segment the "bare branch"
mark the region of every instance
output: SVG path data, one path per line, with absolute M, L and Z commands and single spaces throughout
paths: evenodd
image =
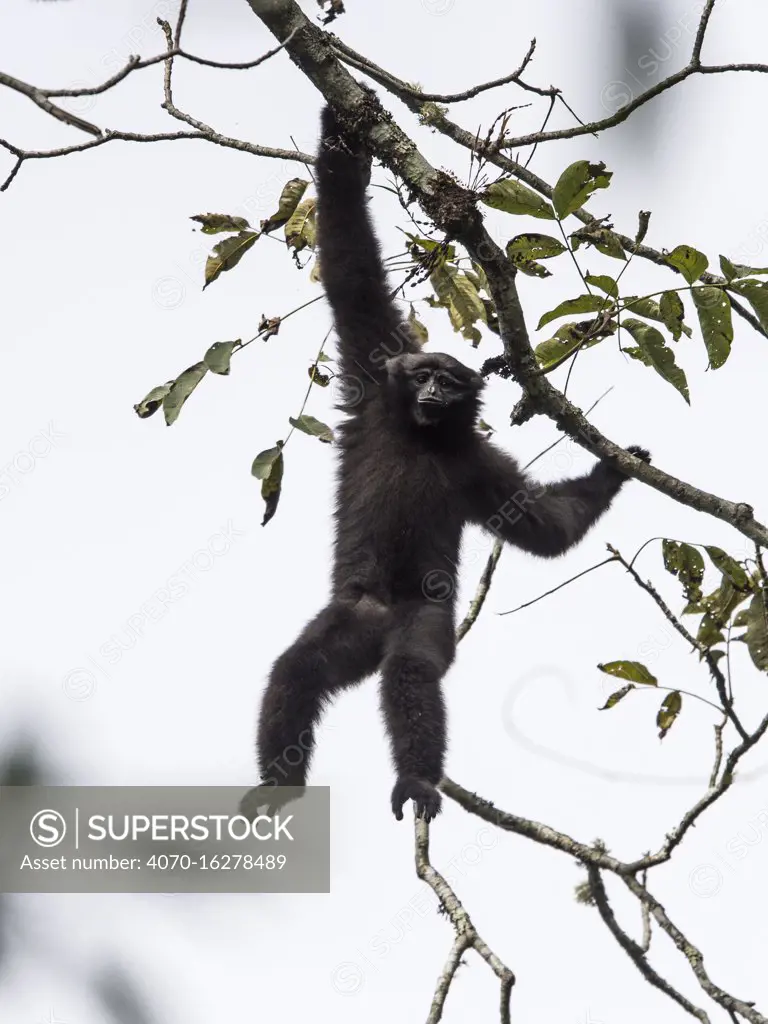
M 457 644 L 463 639 L 477 619 L 481 611 L 488 593 L 494 573 L 503 549 L 503 542 L 496 540 L 493 547 L 478 585 L 477 590 L 466 615 L 458 627 L 456 633 Z
M 0 84 L 5 86 L 26 96 L 41 109 L 56 119 L 91 135 L 101 136 L 103 129 L 59 107 L 51 102 L 43 91 L 1 71 L 0 73 Z
M 690 1014 L 705 1024 L 710 1024 L 710 1019 L 706 1012 L 692 1003 L 661 976 L 654 969 L 647 961 L 644 948 L 634 941 L 619 925 L 609 901 L 600 870 L 593 866 L 587 868 L 591 894 L 602 919 L 620 946 L 624 950 L 641 973 L 650 984 L 666 994 Z
M 671 920 L 662 904 L 645 888 L 637 880 L 634 876 L 624 874 L 622 879 L 631 892 L 643 903 L 647 905 L 653 918 L 672 940 L 688 961 L 693 972 L 703 990 L 717 1003 L 728 1011 L 738 1013 L 752 1024 L 768 1024 L 768 1019 L 755 1009 L 754 1004 L 731 996 L 711 980 L 704 966 L 703 954 L 683 933 Z
M 441 975 L 427 1024 L 434 1024 L 441 1019 L 443 1004 L 463 951 L 472 947 L 484 959 L 499 979 L 501 984 L 500 1005 L 502 1024 L 510 1024 L 510 1012 L 509 1005 L 512 987 L 515 981 L 514 973 L 497 957 L 480 936 L 466 911 L 447 882 L 429 862 L 429 825 L 423 819 L 415 818 L 416 866 L 417 875 L 430 886 L 437 896 L 443 910 L 453 924 L 457 937 L 448 962 Z

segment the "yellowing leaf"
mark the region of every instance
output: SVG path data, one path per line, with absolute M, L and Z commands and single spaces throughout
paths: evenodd
M 285 237 L 287 245 L 297 252 L 307 247 L 314 248 L 316 240 L 316 198 L 312 197 L 301 202 L 297 207 L 285 225 Z
M 207 213 L 207 214 L 195 215 L 189 218 L 202 224 L 202 233 L 207 234 L 213 234 L 221 232 L 237 232 L 248 230 L 250 226 L 247 220 L 242 217 L 222 214 Z
M 684 245 L 679 245 L 665 257 L 668 264 L 680 271 L 690 286 L 706 271 L 709 264 L 706 256 L 692 247 Z
M 261 222 L 261 232 L 269 233 L 287 222 L 299 204 L 309 184 L 308 180 L 295 178 L 288 180 L 282 191 L 278 203 L 278 210 L 268 218 Z
M 679 691 L 674 691 L 666 695 L 657 716 L 656 723 L 659 729 L 659 738 L 663 739 L 677 718 L 681 710 L 682 704 L 682 697 Z
M 626 347 L 625 352 L 632 357 L 655 369 L 657 373 L 674 386 L 690 405 L 689 391 L 685 372 L 676 364 L 673 351 L 666 346 L 664 337 L 659 330 L 642 321 L 626 318 L 621 325 L 628 331 L 637 343 L 637 349 Z
M 237 265 L 242 257 L 253 245 L 259 236 L 259 232 L 245 231 L 234 236 L 230 236 L 215 245 L 213 253 L 207 259 L 205 269 L 205 281 L 204 288 L 217 279 L 222 272 L 230 270 Z
M 656 686 L 657 680 L 641 662 L 621 660 L 608 663 L 599 664 L 598 668 L 605 673 L 637 684 Z

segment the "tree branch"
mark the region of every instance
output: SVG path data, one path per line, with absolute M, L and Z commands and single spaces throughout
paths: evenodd
M 427 1024 L 434 1024 L 441 1019 L 443 1005 L 463 952 L 471 947 L 486 961 L 500 982 L 500 1024 L 510 1024 L 510 998 L 515 979 L 513 972 L 497 957 L 480 936 L 466 911 L 444 878 L 429 862 L 429 824 L 422 819 L 415 818 L 416 869 L 418 877 L 427 883 L 435 893 L 444 912 L 449 918 L 456 932 L 456 939 L 448 961 L 440 977 Z
M 648 982 L 671 998 L 690 1014 L 705 1024 L 710 1024 L 710 1018 L 706 1012 L 692 1003 L 661 976 L 654 969 L 647 961 L 644 949 L 629 936 L 619 925 L 609 901 L 600 870 L 596 867 L 590 865 L 587 869 L 590 889 L 600 916 L 618 943 Z

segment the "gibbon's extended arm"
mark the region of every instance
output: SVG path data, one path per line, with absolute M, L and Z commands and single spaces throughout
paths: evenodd
M 340 343 L 341 372 L 359 378 L 364 386 L 373 380 L 382 381 L 386 375 L 384 365 L 387 359 L 407 351 L 417 351 L 390 296 L 378 245 L 367 209 L 366 189 L 370 176 L 370 157 L 357 139 L 342 128 L 332 108 L 326 107 L 322 114 L 322 135 L 316 167 L 318 194 L 317 231 L 322 281 L 333 312 Z
M 619 470 L 601 461 L 585 476 L 552 484 L 542 484 L 531 480 L 522 473 L 512 459 L 486 442 L 483 446 L 478 468 L 479 472 L 468 492 L 472 522 L 484 527 L 501 539 L 531 553 L 546 557 L 557 557 L 580 541 L 589 529 L 608 508 L 623 484 L 629 479 Z M 629 451 L 645 461 L 651 461 L 648 452 L 633 446 Z

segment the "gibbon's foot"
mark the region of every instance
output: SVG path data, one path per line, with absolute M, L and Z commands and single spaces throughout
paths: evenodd
M 281 787 L 269 786 L 262 786 L 251 789 L 241 798 L 238 809 L 239 813 L 251 822 L 257 817 L 260 812 L 272 816 L 288 804 L 303 797 L 305 790 L 304 786 Z
M 393 813 L 398 821 L 403 820 L 403 806 L 409 800 L 413 800 L 415 804 L 415 817 L 423 818 L 428 822 L 435 818 L 441 809 L 441 797 L 436 787 L 430 782 L 421 778 L 405 776 L 398 779 L 393 789 L 391 799 Z
M 642 461 L 651 464 L 651 457 L 649 451 L 639 446 L 633 445 L 626 448 L 627 452 L 633 455 Z

